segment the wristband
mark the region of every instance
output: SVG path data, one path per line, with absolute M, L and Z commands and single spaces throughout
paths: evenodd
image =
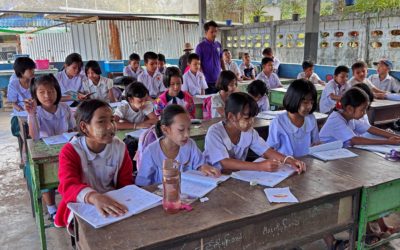
M 294 157 L 289 155 L 285 157 L 283 161 L 283 164 L 285 164 L 288 159 L 294 159 Z

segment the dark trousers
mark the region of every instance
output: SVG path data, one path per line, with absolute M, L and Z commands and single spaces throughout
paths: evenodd
M 210 94 L 214 94 L 218 92 L 218 91 L 215 86 L 215 83 L 207 83 L 208 87 L 205 91 L 206 96 L 207 95 Z

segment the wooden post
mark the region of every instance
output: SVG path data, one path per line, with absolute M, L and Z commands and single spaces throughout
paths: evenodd
M 199 42 L 201 42 L 203 40 L 204 34 L 203 26 L 206 21 L 206 12 L 207 14 L 206 5 L 206 0 L 199 0 Z
M 307 0 L 307 10 L 306 14 L 305 37 L 304 56 L 304 60 L 311 60 L 315 63 L 317 63 L 317 54 L 319 46 L 318 44 L 319 30 L 320 5 L 320 0 Z

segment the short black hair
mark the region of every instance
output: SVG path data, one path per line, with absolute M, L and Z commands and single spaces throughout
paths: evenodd
M 122 85 L 126 87 L 130 84 L 136 82 L 137 80 L 136 78 L 129 76 L 124 76 L 116 78 L 115 77 L 114 81 L 118 81 L 118 85 Z
M 228 86 L 232 81 L 237 79 L 235 74 L 232 71 L 228 70 L 225 70 L 221 71 L 219 76 L 216 82 L 216 87 L 219 91 L 220 90 L 228 91 Z
M 161 127 L 162 125 L 169 126 L 173 123 L 174 119 L 174 117 L 180 114 L 187 114 L 189 115 L 185 108 L 184 109 L 181 105 L 175 104 L 170 104 L 165 107 L 162 111 L 161 115 L 160 120 L 156 123 L 155 130 L 157 137 L 161 137 L 163 134 Z
M 96 110 L 103 107 L 107 107 L 111 109 L 112 109 L 110 105 L 106 102 L 102 100 L 96 99 L 89 99 L 83 101 L 79 104 L 75 113 L 75 117 L 76 123 L 78 130 L 78 136 L 81 136 L 86 135 L 84 131 L 81 130 L 80 122 L 89 123 L 90 123 Z
M 253 80 L 247 87 L 247 92 L 254 97 L 260 96 L 264 96 L 268 93 L 268 89 L 266 85 L 263 81 L 259 80 Z
M 306 61 L 303 61 L 302 66 L 303 70 L 305 70 L 309 68 L 314 67 L 314 62 L 308 60 L 304 60 Z
M 206 32 L 208 31 L 210 27 L 214 27 L 217 28 L 218 26 L 218 25 L 215 21 L 211 20 L 211 21 L 205 23 L 203 27 L 204 27 L 205 32 Z
M 230 50 L 225 48 L 224 50 L 223 48 L 223 52 L 230 52 Z
M 374 97 L 373 92 L 372 92 L 370 87 L 367 84 L 363 83 L 357 83 L 352 87 L 357 88 L 359 88 L 363 90 L 368 96 L 369 97 L 369 101 L 371 104 L 374 100 Z
M 13 68 L 17 77 L 20 78 L 22 78 L 22 76 L 26 70 L 34 69 L 36 68 L 36 64 L 35 63 L 31 58 L 27 57 L 19 57 L 18 59 L 17 57 L 13 65 Z
M 157 60 L 160 61 L 164 62 L 165 64 L 166 60 L 165 55 L 164 55 L 160 53 L 157 55 Z
M 310 112 L 310 114 L 314 112 L 317 108 L 317 91 L 314 85 L 311 81 L 303 79 L 297 79 L 291 83 L 285 94 L 283 101 L 283 105 L 286 110 L 291 113 L 297 113 L 301 104 L 302 101 L 305 100 L 306 96 L 311 95 L 313 102 L 313 106 Z
M 355 63 L 354 63 L 351 68 L 352 70 L 353 71 L 360 68 L 368 68 L 368 65 L 363 61 L 359 61 Z
M 189 65 L 192 61 L 193 60 L 199 60 L 200 62 L 200 58 L 199 55 L 195 53 L 191 53 L 190 55 L 189 53 L 188 60 Z
M 264 57 L 261 62 L 262 67 L 268 63 L 271 62 L 273 63 L 273 59 L 269 57 Z
M 179 77 L 183 84 L 183 80 L 181 72 L 179 68 L 172 66 L 173 67 L 168 67 L 165 72 L 164 76 L 163 81 L 165 87 L 168 88 L 170 87 L 170 82 L 172 77 Z
M 350 107 L 356 108 L 369 101 L 369 98 L 366 92 L 360 88 L 351 88 L 344 93 L 340 101 L 343 109 L 347 107 L 348 106 L 352 106 Z
M 348 67 L 344 65 L 339 65 L 341 66 L 336 67 L 334 73 L 335 77 L 336 76 L 343 72 L 348 73 L 349 73 L 349 69 Z
M 137 53 L 132 53 L 131 55 L 130 53 L 129 60 L 130 61 L 136 61 L 140 62 L 140 55 L 136 54 Z
M 232 113 L 232 114 L 236 115 L 243 112 L 244 108 L 249 107 L 249 117 L 254 117 L 258 114 L 259 110 L 258 103 L 254 100 L 255 99 L 246 93 L 242 92 L 236 92 L 229 95 L 229 96 L 226 102 L 225 107 L 225 117 L 228 117 L 228 113 Z
M 88 70 L 91 69 L 98 75 L 101 75 L 102 73 L 101 68 L 98 62 L 94 60 L 91 60 L 87 62 L 85 66 L 85 72 L 86 76 L 88 74 Z
M 242 57 L 249 56 L 249 53 L 246 52 L 242 54 Z
M 157 60 L 158 58 L 157 54 L 155 52 L 147 51 L 149 52 L 145 52 L 144 55 L 144 63 L 148 63 L 148 60 Z
M 80 70 L 83 64 L 83 61 L 81 55 L 77 53 L 72 53 L 68 55 L 65 60 L 65 65 L 68 66 L 72 65 L 73 63 L 77 63 L 79 66 L 79 70 Z
M 272 48 L 268 47 L 266 48 L 262 51 L 262 55 L 266 55 L 265 54 L 269 55 L 273 54 Z
M 136 97 L 137 98 L 142 98 L 146 97 L 149 93 L 148 89 L 147 89 L 143 83 L 139 82 L 133 82 L 128 85 L 125 92 L 125 95 L 127 99 Z
M 62 95 L 60 86 L 57 80 L 53 74 L 45 74 L 33 79 L 32 82 L 33 82 L 30 87 L 31 95 L 34 100 L 36 100 L 38 106 L 42 105 L 38 99 L 37 94 L 37 90 L 38 86 L 43 85 L 47 85 L 52 86 L 56 90 L 57 96 L 56 100 L 54 104 L 58 105 L 61 99 Z

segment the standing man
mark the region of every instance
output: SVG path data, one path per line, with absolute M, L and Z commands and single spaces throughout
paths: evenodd
M 206 94 L 212 94 L 218 92 L 215 86 L 216 82 L 221 71 L 221 67 L 224 71 L 225 69 L 224 64 L 222 56 L 222 45 L 217 41 L 215 41 L 217 35 L 218 29 L 218 25 L 213 21 L 209 21 L 204 24 L 205 35 L 205 39 L 197 45 L 196 49 L 196 53 L 199 55 L 201 63 L 201 68 L 205 76 L 208 87 L 206 90 Z
M 186 53 L 180 57 L 179 60 L 179 69 L 181 70 L 182 76 L 185 72 L 186 67 L 187 69 L 188 63 L 188 58 L 191 53 L 193 49 L 190 43 L 185 43 L 184 48 L 184 50 L 182 50 Z

